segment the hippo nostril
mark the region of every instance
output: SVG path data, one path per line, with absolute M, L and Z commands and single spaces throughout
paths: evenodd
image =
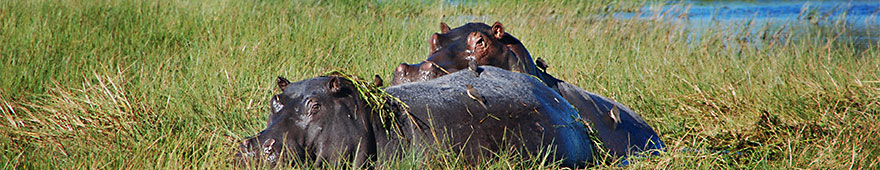
M 395 70 L 395 72 L 404 72 L 405 70 L 408 66 L 406 63 L 401 63 Z
M 271 139 L 271 138 L 267 140 L 262 144 L 263 152 L 267 154 L 272 152 L 272 146 L 274 145 L 275 141 L 275 139 Z
M 245 140 L 239 147 L 239 153 L 236 153 L 236 157 L 241 158 L 249 158 L 254 156 L 255 154 L 254 150 L 251 148 L 255 148 L 252 145 L 256 142 L 257 138 L 256 137 L 252 137 Z
M 419 68 L 421 70 L 433 70 L 435 66 L 435 64 L 434 63 L 430 61 L 427 61 L 423 63 Z
M 271 138 L 263 142 L 262 147 L 262 154 L 265 154 L 265 158 L 267 161 L 274 162 L 277 160 L 278 156 L 278 154 L 272 152 L 275 152 L 273 147 L 276 141 L 275 139 Z
M 239 146 L 243 149 L 246 149 L 251 148 L 254 143 L 260 144 L 258 143 L 258 139 L 255 137 L 250 137 L 243 141 L 241 146 Z
M 240 146 L 239 148 L 242 150 L 247 150 L 249 142 L 249 140 L 245 140 Z

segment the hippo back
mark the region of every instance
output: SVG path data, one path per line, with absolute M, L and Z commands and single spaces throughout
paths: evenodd
M 445 141 L 459 147 L 466 155 L 482 155 L 503 149 L 509 146 L 520 146 L 532 154 L 549 146 L 556 151 L 554 155 L 563 160 L 564 166 L 581 166 L 592 159 L 592 147 L 585 126 L 578 121 L 580 115 L 567 101 L 539 80 L 525 74 L 516 73 L 490 66 L 481 66 L 479 77 L 472 71 L 459 71 L 432 80 L 389 87 L 385 90 L 410 106 L 409 110 L 415 119 L 420 120 L 430 127 L 421 129 L 410 125 L 415 143 L 431 143 L 435 141 Z M 444 139 L 435 139 L 435 134 Z M 470 91 L 468 85 L 473 87 Z M 480 104 L 481 99 L 485 105 Z
M 565 82 L 559 82 L 557 87 L 561 95 L 562 95 L 577 108 L 578 112 L 583 118 L 592 123 L 591 127 L 598 132 L 597 136 L 603 141 L 604 145 L 612 155 L 623 156 L 642 151 L 653 150 L 664 150 L 665 146 L 655 131 L 637 114 L 629 108 L 617 102 L 597 94 L 591 93 Z M 657 152 L 651 152 L 651 154 L 657 154 Z

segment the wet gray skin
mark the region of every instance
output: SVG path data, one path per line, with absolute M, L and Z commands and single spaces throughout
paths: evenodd
M 488 66 L 480 66 L 478 77 L 468 72 L 457 72 L 435 79 L 390 87 L 384 90 L 409 105 L 408 109 L 397 107 L 394 116 L 399 129 L 387 128 L 378 120 L 393 120 L 388 118 L 380 119 L 358 94 L 348 80 L 336 77 L 320 77 L 287 84 L 279 80 L 279 85 L 284 89 L 282 94 L 273 96 L 270 104 L 272 113 L 267 123 L 267 128 L 254 137 L 247 140 L 240 148 L 239 160 L 246 165 L 255 160 L 273 163 L 297 161 L 318 164 L 343 160 L 351 161 L 357 166 L 369 166 L 368 162 L 387 159 L 402 152 L 401 148 L 436 146 L 439 140 L 441 145 L 460 152 L 468 162 L 484 161 L 502 150 L 512 148 L 522 151 L 523 156 L 532 157 L 547 147 L 555 151 L 551 155 L 553 160 L 561 160 L 564 166 L 577 167 L 586 167 L 592 158 L 592 147 L 585 127 L 576 120 L 578 115 L 568 102 L 538 80 L 526 75 Z M 483 104 L 473 98 L 475 94 L 481 96 Z M 479 93 L 468 93 L 468 86 Z M 400 106 L 392 101 L 389 105 Z

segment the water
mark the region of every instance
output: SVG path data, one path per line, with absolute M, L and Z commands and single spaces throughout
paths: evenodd
M 851 42 L 855 45 L 865 47 L 876 46 L 880 40 L 880 1 L 821 1 L 817 2 L 803 1 L 673 1 L 651 4 L 641 8 L 639 13 L 626 12 L 616 13 L 611 17 L 618 19 L 660 19 L 682 25 L 685 29 L 690 30 L 689 41 L 696 41 L 708 30 L 734 30 L 734 36 L 740 36 L 750 42 L 762 42 L 768 34 L 796 35 L 808 32 L 827 31 L 830 36 L 837 36 L 841 42 Z M 797 41 L 798 37 L 787 37 Z

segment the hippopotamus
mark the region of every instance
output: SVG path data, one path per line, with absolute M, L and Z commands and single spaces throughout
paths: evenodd
M 551 151 L 551 159 L 558 160 L 566 167 L 583 167 L 592 165 L 593 146 L 587 126 L 576 120 L 580 117 L 567 101 L 541 82 L 533 77 L 490 66 L 481 66 L 473 72 L 455 72 L 435 79 L 405 84 L 386 88 L 385 102 L 377 104 L 368 102 L 363 96 L 364 92 L 360 85 L 370 83 L 355 83 L 344 76 L 324 76 L 291 83 L 280 77 L 277 82 L 283 92 L 270 98 L 270 114 L 266 128 L 240 146 L 240 152 L 236 157 L 246 163 L 254 159 L 276 163 L 309 161 L 321 166 L 324 162 L 351 161 L 356 166 L 366 166 L 368 162 L 387 159 L 396 154 L 400 154 L 403 148 L 433 146 L 446 146 L 454 152 L 462 154 L 468 162 L 476 162 L 506 149 L 516 149 L 526 156 L 539 159 L 541 151 Z
M 393 74 L 393 78 L 391 84 L 394 85 L 428 80 L 436 78 L 442 75 L 448 74 L 448 72 L 430 61 L 426 61 L 416 65 L 413 65 L 402 63 L 394 70 Z
M 445 23 L 441 23 L 441 34 L 433 34 L 431 40 L 431 53 L 426 61 L 447 71 L 452 72 L 467 68 L 468 60 L 475 60 L 478 65 L 489 65 L 535 76 L 572 104 L 577 110 L 582 118 L 589 123 L 609 153 L 614 156 L 624 156 L 643 151 L 650 150 L 660 151 L 665 150 L 665 146 L 655 131 L 635 112 L 627 107 L 604 96 L 589 92 L 554 77 L 546 72 L 547 63 L 542 60 L 540 69 L 533 61 L 529 53 L 521 42 L 511 35 L 504 32 L 503 24 L 496 22 L 492 27 L 482 23 L 469 23 L 461 27 L 450 29 Z M 394 82 L 415 82 L 443 76 L 444 72 L 433 72 L 429 74 L 422 75 L 420 80 L 397 80 L 409 78 L 395 76 L 406 70 L 399 68 L 395 70 Z M 659 152 L 650 152 L 654 155 Z
M 531 57 L 520 41 L 508 33 L 504 32 L 502 24 L 497 22 L 492 27 L 483 23 L 469 23 L 451 30 L 447 24 L 441 22 L 441 34 L 434 33 L 429 41 L 431 54 L 426 61 L 418 64 L 410 64 L 402 63 L 394 70 L 393 74 L 392 85 L 425 80 L 432 79 L 466 67 L 469 59 L 480 59 L 476 62 L 480 65 L 489 65 L 517 72 L 525 73 L 533 75 L 540 75 Z M 471 46 L 461 46 L 468 41 L 475 45 L 492 46 L 497 48 L 483 48 L 477 49 Z M 418 70 L 413 68 L 428 68 L 424 65 L 433 65 L 443 71 L 424 71 L 425 69 Z M 474 52 L 493 57 L 476 57 L 470 54 L 464 53 L 469 50 L 485 50 Z M 482 41 L 484 37 L 488 39 L 488 35 L 494 37 L 496 41 Z M 506 47 L 511 50 L 498 50 Z
M 451 29 L 446 24 L 441 22 L 441 34 L 434 33 L 429 41 L 431 52 L 428 58 L 425 62 L 413 65 L 402 63 L 394 70 L 393 77 L 391 85 L 435 78 L 467 67 L 468 60 L 477 60 L 478 65 L 489 65 L 517 72 L 529 74 L 535 76 L 544 81 L 555 84 L 558 80 L 543 77 L 547 73 L 542 73 L 536 66 L 529 53 L 522 43 L 516 38 L 505 32 L 502 23 L 496 22 L 492 27 L 483 23 L 468 23 L 463 26 Z M 427 62 L 436 66 L 442 68 L 443 72 L 422 72 L 416 73 L 415 68 L 421 67 Z M 400 75 L 420 75 L 419 77 L 405 76 L 397 76 Z

